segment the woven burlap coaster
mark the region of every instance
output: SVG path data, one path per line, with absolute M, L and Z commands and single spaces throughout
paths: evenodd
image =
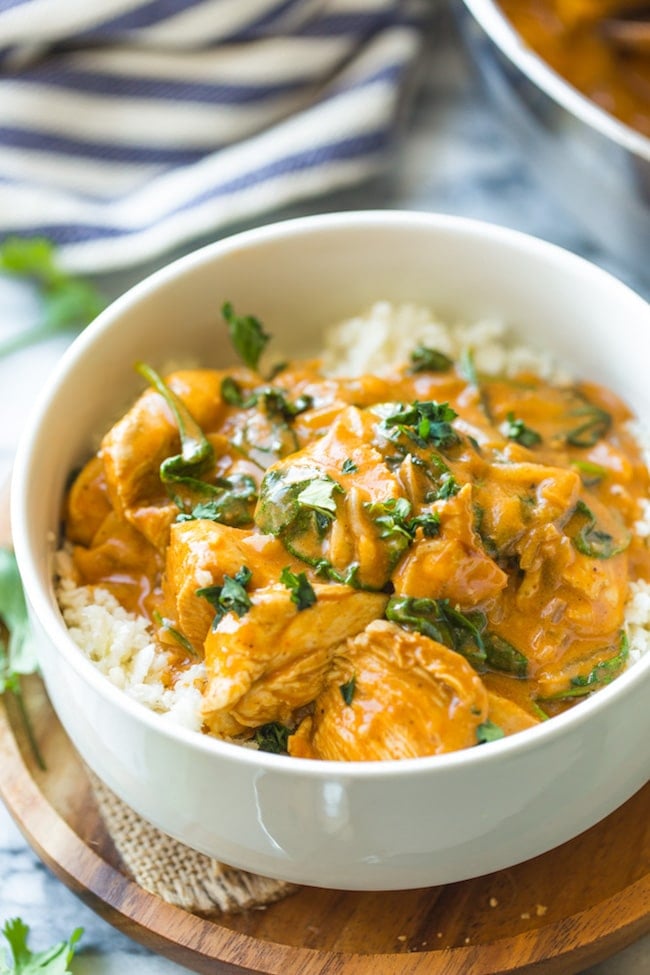
M 98 806 L 108 832 L 125 866 L 139 886 L 169 903 L 193 913 L 206 914 L 221 912 L 231 913 L 262 906 L 276 901 L 297 890 L 296 886 L 228 867 L 205 855 L 197 852 L 175 840 L 143 819 L 113 793 L 93 774 L 88 772 Z

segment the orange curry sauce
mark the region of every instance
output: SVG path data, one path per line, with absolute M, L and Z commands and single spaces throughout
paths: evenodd
M 650 136 L 650 49 L 646 41 L 633 44 L 618 42 L 608 30 L 608 18 L 630 16 L 639 8 L 648 12 L 648 0 L 499 0 L 500 5 L 512 24 L 530 46 L 559 74 L 603 109 L 644 134 Z
M 168 680 L 199 658 L 205 659 L 202 717 L 205 731 L 228 738 L 249 739 L 262 725 L 289 729 L 288 750 L 294 755 L 346 760 L 408 757 L 446 752 L 524 729 L 564 709 L 610 681 L 625 665 L 624 609 L 631 579 L 650 579 L 650 554 L 634 527 L 648 492 L 648 471 L 628 425 L 629 411 L 610 391 L 588 383 L 556 387 L 530 374 L 512 379 L 477 377 L 472 368 L 422 354 L 387 377 L 323 378 L 317 362 L 291 364 L 269 381 L 249 369 L 176 371 L 165 381 L 205 436 L 209 449 L 199 464 L 163 466 L 181 452 L 178 418 L 161 392 L 149 388 L 104 438 L 99 452 L 77 476 L 67 497 L 65 529 L 80 584 L 107 587 L 125 608 L 150 616 L 159 646 L 173 653 Z

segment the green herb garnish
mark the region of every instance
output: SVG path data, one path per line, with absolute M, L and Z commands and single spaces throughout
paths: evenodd
M 585 418 L 577 426 L 566 434 L 566 443 L 576 447 L 590 447 L 595 445 L 600 439 L 606 435 L 612 425 L 612 418 L 610 414 L 598 407 L 590 403 L 583 397 L 585 401 L 585 406 L 572 411 L 571 416 Z
M 176 522 L 184 522 L 200 519 L 204 519 L 225 524 L 231 527 L 245 527 L 252 524 L 254 508 L 257 497 L 257 486 L 253 478 L 246 474 L 233 474 L 226 478 L 218 479 L 215 485 L 205 485 L 213 496 L 209 500 L 198 503 L 189 511 L 182 511 L 176 518 Z
M 571 678 L 569 688 L 544 699 L 547 700 L 562 700 L 585 696 L 593 691 L 610 683 L 623 669 L 629 657 L 629 642 L 625 632 L 621 632 L 620 644 L 617 654 L 597 664 L 586 675 L 578 675 Z
M 444 372 L 449 371 L 453 365 L 453 361 L 443 353 L 435 349 L 420 345 L 413 350 L 410 357 L 411 368 L 411 372 L 415 373 L 424 372 Z
M 258 369 L 259 359 L 271 336 L 266 333 L 261 323 L 254 315 L 236 315 L 231 302 L 226 302 L 222 307 L 222 315 L 226 322 L 233 347 L 246 366 L 255 371 Z
M 173 640 L 187 653 L 193 657 L 197 657 L 198 655 L 192 644 L 183 633 L 174 626 L 171 620 L 161 615 L 158 611 L 153 611 L 152 616 L 153 620 L 172 637 Z
M 344 703 L 348 706 L 352 705 L 356 689 L 356 675 L 353 675 L 348 681 L 340 685 L 339 687 Z
M 477 743 L 480 744 L 495 741 L 505 737 L 505 734 L 502 728 L 488 720 L 478 725 L 476 731 Z
M 71 975 L 69 967 L 75 951 L 76 945 L 83 933 L 83 928 L 76 928 L 69 939 L 41 952 L 32 952 L 27 943 L 30 928 L 19 918 L 14 918 L 7 921 L 2 928 L 2 932 L 9 945 L 11 953 L 11 968 L 0 959 L 0 975 Z
M 523 420 L 516 418 L 512 411 L 507 414 L 506 420 L 503 425 L 502 430 L 504 434 L 508 439 L 512 440 L 525 447 L 530 448 L 542 442 L 542 438 L 539 433 L 526 425 Z
M 278 754 L 287 753 L 288 743 L 288 737 L 292 734 L 291 729 L 279 722 L 271 722 L 257 728 L 254 735 L 254 740 L 257 745 L 259 750 Z
M 170 457 L 163 461 L 160 467 L 160 477 L 162 482 L 166 484 L 181 482 L 196 489 L 210 491 L 210 485 L 197 479 L 212 459 L 214 454 L 212 446 L 182 400 L 171 389 L 153 368 L 146 363 L 137 362 L 135 369 L 165 401 L 175 417 L 181 441 L 181 454 Z
M 296 496 L 296 501 L 299 506 L 312 510 L 330 521 L 336 513 L 336 500 L 334 496 L 337 493 L 344 493 L 342 487 L 335 481 L 327 475 L 323 475 L 308 482 Z
M 599 483 L 603 478 L 607 476 L 609 472 L 605 467 L 589 461 L 579 460 L 572 460 L 571 464 L 580 474 L 585 485 L 590 486 Z
M 580 553 L 592 558 L 605 559 L 610 558 L 622 552 L 628 547 L 630 540 L 629 536 L 625 536 L 622 540 L 616 541 L 612 535 L 597 527 L 595 515 L 583 500 L 578 500 L 571 519 L 567 526 L 566 530 L 574 545 Z
M 291 600 L 297 607 L 299 611 L 305 610 L 315 604 L 317 600 L 316 594 L 305 573 L 294 573 L 288 566 L 281 571 L 280 580 L 291 592 Z
M 343 464 L 341 469 L 343 474 L 347 474 L 354 473 L 358 471 L 358 467 L 352 459 L 348 458 L 343 462 Z
M 242 565 L 233 578 L 225 574 L 223 585 L 215 585 L 196 589 L 195 594 L 201 598 L 205 598 L 214 608 L 216 613 L 212 623 L 213 632 L 227 613 L 232 612 L 239 617 L 245 616 L 252 604 L 246 588 L 252 576 L 251 570 Z
M 39 290 L 43 303 L 43 316 L 38 325 L 0 341 L 0 358 L 63 331 L 83 328 L 102 311 L 106 303 L 96 288 L 89 283 L 71 275 L 58 266 L 54 243 L 44 238 L 30 238 L 8 237 L 0 245 L 0 273 L 32 280 Z
M 486 651 L 482 633 L 486 625 L 486 617 L 481 611 L 463 613 L 451 606 L 448 600 L 395 596 L 389 600 L 385 612 L 386 619 L 418 632 L 462 654 L 477 668 L 483 668 L 486 660 Z
M 450 424 L 458 414 L 446 403 L 438 403 L 434 401 L 415 402 L 409 407 L 399 406 L 394 412 L 383 419 L 381 426 L 390 439 L 404 434 L 423 449 L 431 444 L 442 449 L 450 447 L 459 442 L 459 436 Z
M 519 678 L 526 678 L 528 671 L 528 659 L 516 648 L 501 636 L 488 631 L 483 636 L 486 659 L 486 665 L 495 670 L 508 673 Z
M 436 537 L 440 530 L 440 520 L 437 512 L 427 512 L 411 518 L 411 503 L 405 498 L 390 498 L 383 501 L 370 502 L 364 503 L 364 508 L 378 529 L 380 539 L 387 541 L 391 554 L 391 561 L 394 565 L 403 552 L 414 539 L 417 527 L 421 527 L 426 537 Z
M 38 669 L 35 647 L 28 619 L 27 609 L 20 577 L 15 557 L 11 550 L 0 547 L 0 619 L 6 631 L 0 630 L 0 694 L 7 692 L 12 693 L 17 704 L 32 752 L 39 767 L 45 771 L 45 765 L 24 700 L 21 684 L 21 677 L 33 673 Z

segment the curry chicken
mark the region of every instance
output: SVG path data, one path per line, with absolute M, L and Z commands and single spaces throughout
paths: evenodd
M 498 0 L 505 14 L 528 44 L 555 70 L 574 86 L 603 109 L 644 134 L 650 136 L 650 5 L 647 0 Z M 636 17 L 645 24 L 645 29 L 635 30 L 633 22 Z
M 109 590 L 126 609 L 149 618 L 158 648 L 169 656 L 168 684 L 199 659 L 206 664 L 201 689 L 203 729 L 213 735 L 303 757 L 342 760 L 396 759 L 450 752 L 519 732 L 565 709 L 613 679 L 626 665 L 625 609 L 631 579 L 650 578 L 648 549 L 633 529 L 648 491 L 648 474 L 624 404 L 607 389 L 586 382 L 556 386 L 527 373 L 513 379 L 478 376 L 470 352 L 455 363 L 435 349 L 420 346 L 390 373 L 345 379 L 324 376 L 319 361 L 285 363 L 265 379 L 258 370 L 258 352 L 247 352 L 247 365 L 226 370 L 190 369 L 161 377 L 145 364 L 137 367 L 150 386 L 104 437 L 99 451 L 76 476 L 66 499 L 65 529 L 79 583 Z M 231 323 L 260 325 L 231 315 Z

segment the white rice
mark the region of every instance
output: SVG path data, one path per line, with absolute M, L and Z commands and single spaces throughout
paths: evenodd
M 489 319 L 472 324 L 448 325 L 433 316 L 429 309 L 409 304 L 394 306 L 387 302 L 377 302 L 368 312 L 333 327 L 328 334 L 323 359 L 326 372 L 332 375 L 347 376 L 384 372 L 390 366 L 408 361 L 412 349 L 420 343 L 435 348 L 456 360 L 467 350 L 471 350 L 477 370 L 483 374 L 514 376 L 523 372 L 533 372 L 546 380 L 563 383 L 571 378 L 558 368 L 551 355 L 511 341 L 503 323 Z M 72 639 L 107 678 L 129 696 L 175 723 L 200 732 L 201 681 L 205 674 L 203 663 L 193 665 L 179 676 L 173 686 L 167 686 L 166 674 L 171 655 L 156 648 L 147 619 L 125 611 L 110 593 L 102 588 L 76 585 L 74 567 L 68 551 L 57 552 L 57 597 Z M 632 582 L 625 617 L 630 647 L 629 664 L 636 661 L 650 649 L 650 583 Z M 634 525 L 637 535 L 650 538 L 650 500 L 641 502 L 643 517 Z M 650 439 L 637 423 L 631 427 L 644 449 L 646 463 L 650 463 Z

